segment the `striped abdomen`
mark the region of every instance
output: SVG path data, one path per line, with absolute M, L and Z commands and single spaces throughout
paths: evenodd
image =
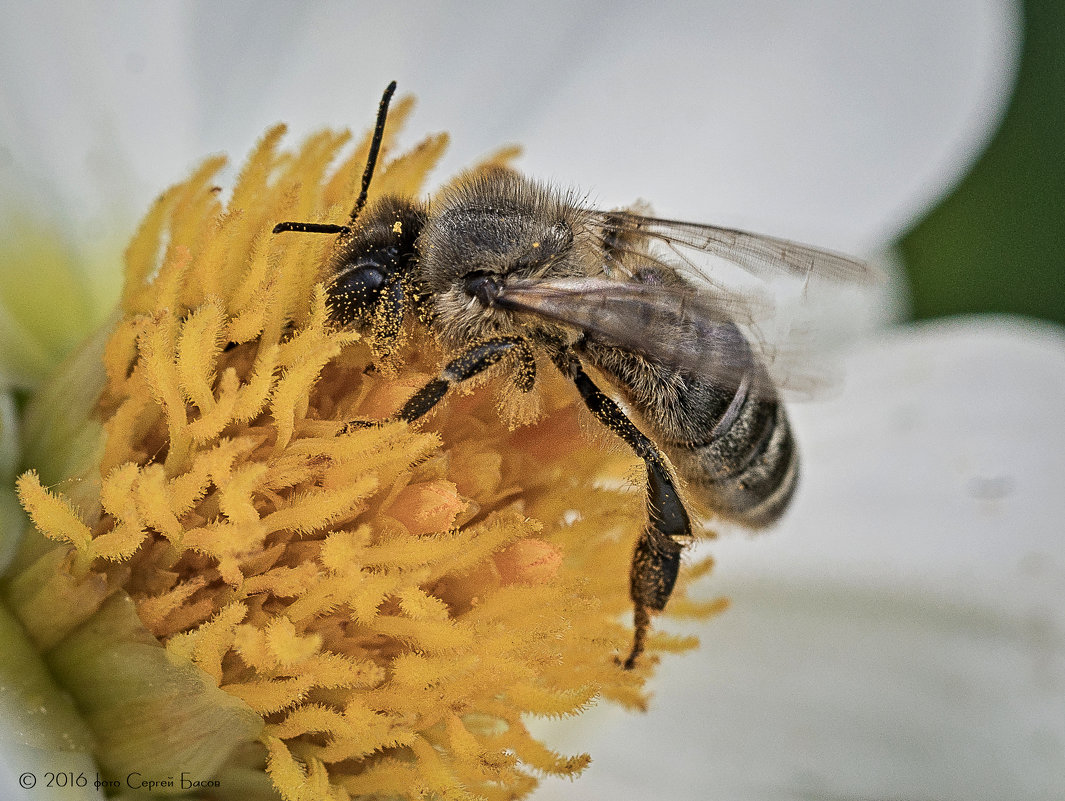
M 770 524 L 780 517 L 794 492 L 798 477 L 797 450 L 785 410 L 758 366 L 734 389 L 644 359 L 637 354 L 586 339 L 580 349 L 596 367 L 612 378 L 630 406 L 643 418 L 648 435 L 658 443 L 685 482 L 687 493 L 722 516 L 754 529 Z

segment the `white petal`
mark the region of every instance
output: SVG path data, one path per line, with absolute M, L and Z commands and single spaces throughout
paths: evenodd
M 854 574 L 922 579 L 929 587 L 947 581 L 981 598 L 980 583 L 999 579 L 1036 588 L 1033 560 L 1062 575 L 1065 565 L 1065 540 L 1060 536 L 1065 515 L 1065 421 L 1060 414 L 1065 391 L 1065 335 L 1060 327 L 1012 318 L 959 318 L 895 329 L 859 346 L 845 361 L 846 383 L 840 396 L 827 403 L 793 407 L 792 413 L 808 467 L 793 512 L 776 537 L 729 544 L 750 555 L 728 554 L 755 562 L 762 558 L 751 551 L 770 541 L 779 567 L 810 578 L 822 578 L 827 563 L 837 578 Z
M 771 2 L 648 5 L 634 2 L 575 6 L 559 1 L 529 5 L 465 4 L 462 10 L 407 1 L 369 7 L 327 3 L 297 9 L 287 2 L 151 7 L 123 2 L 100 9 L 43 2 L 10 10 L 0 40 L 6 84 L 0 131 L 22 194 L 48 204 L 26 181 L 56 185 L 84 236 L 112 207 L 140 209 L 160 187 L 179 179 L 203 153 L 225 150 L 239 158 L 267 125 L 281 118 L 303 133 L 328 124 L 367 128 L 381 87 L 393 76 L 424 101 L 412 130 L 452 130 L 456 144 L 443 176 L 506 140 L 526 143 L 528 170 L 585 187 L 605 204 L 627 203 L 639 195 L 654 200 L 662 213 L 763 229 L 843 248 L 871 247 L 890 238 L 962 172 L 993 128 L 1008 93 L 1019 41 L 1014 6 L 1004 0 L 860 5 L 834 0 L 794 7 Z
M 1065 418 L 1065 332 L 1054 326 L 993 318 L 955 321 L 897 330 L 851 353 L 848 385 L 833 403 L 793 409 L 806 472 L 794 510 L 776 530 L 755 538 L 730 536 L 704 547 L 720 559 L 705 591 L 730 596 L 734 605 L 721 617 L 696 627 L 703 644 L 695 655 L 666 658 L 655 681 L 650 713 L 631 716 L 609 707 L 575 723 L 550 726 L 562 750 L 591 750 L 594 762 L 579 786 L 582 800 L 654 797 L 677 799 L 902 799 L 1047 801 L 1065 796 L 1065 541 L 1061 535 L 1065 511 Z M 565 798 L 570 788 L 550 783 L 536 798 Z
M 377 88 L 394 77 L 423 102 L 414 127 L 450 130 L 454 136 L 454 157 L 446 161 L 445 175 L 505 140 L 527 145 L 526 170 L 580 186 L 609 206 L 648 197 L 664 215 L 739 224 L 850 249 L 888 242 L 965 171 L 996 125 L 1009 95 L 1019 51 L 1019 11 L 1009 2 L 857 4 L 836 0 L 796 6 L 770 1 L 656 5 L 634 2 L 576 5 L 559 1 L 516 6 L 485 2 L 464 5 L 464 12 L 402 1 L 370 10 L 335 4 L 293 22 L 292 49 L 266 52 L 253 45 L 241 72 L 272 75 L 269 94 L 257 109 L 245 96 L 237 101 L 263 124 L 278 115 L 309 131 L 329 118 L 359 128 L 369 124 Z M 252 22 L 227 16 L 231 30 Z
M 206 155 L 190 149 L 202 147 L 194 136 L 198 103 L 188 66 L 193 51 L 183 31 L 181 6 L 149 6 L 131 3 L 99 7 L 91 5 L 47 2 L 15 5 L 6 10 L 0 41 L 0 71 L 6 77 L 0 108 L 0 143 L 5 151 L 1 166 L 5 181 L 6 212 L 31 213 L 75 228 L 57 230 L 57 236 L 73 239 L 85 248 L 110 233 L 108 226 L 119 218 L 127 231 L 155 194 L 183 177 L 194 160 Z
M 996 127 L 1011 91 L 1020 38 L 1016 10 L 1007 3 L 924 3 L 858 4 L 842 1 L 796 4 L 762 1 L 703 3 L 698 11 L 666 5 L 659 18 L 647 19 L 647 5 L 634 3 L 598 17 L 600 41 L 608 41 L 616 56 L 602 50 L 553 93 L 530 136 L 530 170 L 577 178 L 614 202 L 624 202 L 638 192 L 667 216 L 705 219 L 860 251 L 892 240 L 963 174 Z

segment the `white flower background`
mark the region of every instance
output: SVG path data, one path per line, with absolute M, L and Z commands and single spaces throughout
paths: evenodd
M 236 167 L 264 128 L 283 119 L 296 138 L 324 126 L 369 127 L 383 85 L 394 78 L 420 101 L 401 141 L 411 145 L 425 132 L 447 129 L 454 143 L 437 176 L 441 180 L 504 142 L 524 144 L 523 170 L 584 188 L 604 207 L 648 198 L 660 214 L 769 232 L 869 256 L 880 253 L 957 182 L 989 140 L 1008 102 L 1020 46 L 1020 11 L 1004 0 L 866 3 L 719 2 L 704 3 L 465 4 L 367 3 L 4 4 L 0 34 L 0 211 L 5 219 L 45 226 L 85 264 L 86 294 L 103 312 L 124 242 L 152 198 L 208 153 L 226 151 Z M 733 599 L 730 611 L 703 625 L 676 625 L 704 641 L 698 653 L 662 660 L 649 713 L 635 716 L 603 705 L 581 719 L 543 725 L 557 749 L 592 752 L 594 763 L 576 784 L 547 780 L 534 798 L 885 801 L 1043 800 L 1065 798 L 1065 421 L 1065 335 L 1054 325 L 985 317 L 905 326 L 906 290 L 898 272 L 880 289 L 839 293 L 829 315 L 847 339 L 844 389 L 826 402 L 795 406 L 793 416 L 804 455 L 804 483 L 792 512 L 775 531 L 752 539 L 738 532 L 705 546 L 720 561 L 704 592 Z M 25 754 L 9 741 L 0 794 L 12 798 Z

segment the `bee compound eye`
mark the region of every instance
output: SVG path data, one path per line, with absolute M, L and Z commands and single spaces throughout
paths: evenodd
M 349 323 L 372 311 L 376 305 L 387 279 L 385 273 L 376 262 L 362 260 L 349 268 L 338 274 L 330 286 L 328 292 L 329 305 L 334 318 L 341 323 Z

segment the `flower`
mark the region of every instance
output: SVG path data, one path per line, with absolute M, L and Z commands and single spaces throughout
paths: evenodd
M 1009 5 L 989 2 L 980 6 L 922 11 L 833 8 L 780 11 L 779 7 L 709 5 L 696 16 L 666 8 L 648 25 L 645 8 L 567 9 L 563 15 L 482 9 L 475 23 L 415 8 L 333 9 L 276 25 L 286 11 L 235 13 L 111 9 L 104 26 L 69 8 L 58 14 L 45 3 L 11 10 L 4 51 L 21 72 L 7 86 L 14 113 L 2 121 L 12 159 L 0 159 L 8 193 L 25 207 L 54 212 L 48 235 L 68 238 L 83 262 L 105 263 L 100 209 L 119 201 L 134 209 L 190 159 L 225 142 L 233 152 L 272 119 L 359 119 L 377 86 L 396 74 L 426 102 L 421 119 L 459 129 L 457 166 L 486 144 L 514 137 L 531 145 L 523 168 L 597 190 L 605 205 L 628 202 L 637 190 L 653 200 L 660 213 L 736 224 L 863 252 L 886 242 L 957 177 L 991 131 L 1010 84 Z M 699 657 L 665 662 L 649 716 L 629 716 L 603 708 L 563 735 L 597 758 L 579 786 L 582 797 L 596 797 L 603 775 L 626 782 L 618 796 L 650 796 L 678 776 L 685 792 L 731 798 L 796 788 L 795 776 L 828 776 L 860 764 L 844 791 L 860 796 L 915 794 L 898 780 L 909 775 L 915 744 L 937 743 L 941 794 L 950 797 L 971 756 L 1003 786 L 1017 771 L 984 753 L 1022 753 L 1033 760 L 1028 776 L 1053 776 L 1045 732 L 1023 751 L 1024 732 L 998 716 L 979 732 L 987 750 L 972 750 L 972 721 L 919 703 L 900 736 L 859 760 L 827 748 L 813 755 L 803 731 L 830 731 L 847 743 L 896 720 L 872 700 L 920 673 L 901 665 L 894 685 L 852 665 L 850 645 L 869 641 L 908 653 L 941 654 L 980 696 L 1001 698 L 1003 710 L 1041 703 L 1048 714 L 1057 710 L 1027 685 L 999 682 L 956 640 L 890 638 L 936 619 L 927 605 L 896 617 L 872 614 L 862 637 L 836 637 L 841 627 L 815 612 L 835 608 L 844 620 L 858 607 L 853 570 L 870 593 L 913 592 L 910 538 L 937 547 L 918 564 L 947 596 L 960 588 L 940 575 L 966 575 L 970 558 L 995 579 L 965 585 L 986 590 L 980 610 L 1002 602 L 1003 568 L 1027 549 L 989 516 L 976 525 L 931 526 L 921 511 L 861 517 L 865 498 L 913 498 L 887 491 L 879 473 L 854 470 L 850 449 L 829 445 L 856 429 L 882 435 L 867 448 L 889 478 L 908 475 L 915 457 L 908 441 L 878 424 L 887 398 L 910 410 L 928 402 L 930 386 L 868 383 L 887 359 L 904 371 L 924 348 L 942 353 L 947 363 L 973 362 L 1006 332 L 974 329 L 955 340 L 930 327 L 890 334 L 890 347 L 865 343 L 859 326 L 854 360 L 869 391 L 854 403 L 847 394 L 830 415 L 796 407 L 798 435 L 805 445 L 806 486 L 788 523 L 768 538 L 715 543 L 721 562 L 710 590 L 725 586 L 738 603 L 705 634 Z M 952 409 L 992 409 L 1009 383 L 967 378 L 943 369 Z M 972 439 L 972 428 L 945 426 L 931 448 L 944 453 Z M 809 630 L 818 629 L 806 661 L 784 660 L 795 648 L 783 638 Z M 1052 494 L 1025 491 L 1009 497 L 1053 518 Z M 922 494 L 946 498 L 953 472 L 941 471 L 923 478 Z M 1007 426 L 984 428 L 991 451 L 1013 440 Z M 1049 449 L 1020 463 L 1058 475 Z M 1045 352 L 1026 360 L 1031 378 L 1047 372 Z M 569 783 L 545 784 L 537 797 L 573 793 Z M 840 715 L 825 700 L 836 693 L 846 707 L 869 716 Z M 999 630 L 1009 635 L 1038 629 L 1012 618 Z M 789 596 L 789 569 L 802 570 L 801 592 Z M 1030 640 L 1054 661 L 1053 637 Z M 1030 348 L 1031 330 L 1017 333 L 1017 352 Z M 1032 427 L 1057 432 L 1053 415 Z M 721 735 L 705 747 L 708 720 Z M 66 98 L 85 97 L 83 117 Z M 811 794 L 832 784 L 804 784 Z M 355 72 L 362 90 L 347 88 Z
M 96 757 L 111 780 L 128 774 L 220 776 L 263 746 L 267 772 L 285 799 L 359 796 L 485 798 L 523 795 L 536 785 L 532 772 L 576 776 L 589 757 L 556 755 L 528 734 L 522 715 L 576 715 L 599 695 L 640 708 L 653 658 L 628 673 L 615 664 L 633 635 L 619 620 L 629 605 L 627 566 L 642 519 L 638 494 L 601 487 L 603 456 L 579 431 L 579 401 L 559 376 L 541 378 L 542 420 L 512 429 L 503 423 L 496 394 L 486 388 L 458 399 L 429 432 L 401 423 L 348 430 L 347 421 L 386 418 L 436 371 L 442 356 L 423 328 L 414 330 L 395 364 L 377 364 L 366 337 L 332 323 L 326 301 L 331 238 L 270 234 L 279 219 L 335 218 L 351 205 L 369 146 L 365 141 L 335 170 L 327 169 L 346 136 L 322 132 L 291 153 L 278 149 L 282 126 L 263 137 L 224 205 L 213 180 L 223 161 L 213 157 L 155 203 L 126 252 L 126 283 L 117 316 L 33 399 L 28 412 L 31 453 L 65 421 L 83 447 L 60 466 L 45 460 L 18 479 L 19 498 L 45 540 L 30 534 L 13 569 L 7 597 L 12 609 L 82 710 L 97 737 Z M 372 184 L 374 195 L 413 193 L 447 141 L 439 135 L 389 163 Z M 653 634 L 649 652 L 691 648 L 693 640 Z M 683 581 L 673 610 L 708 615 L 722 605 L 684 603 Z M 706 572 L 706 559 L 688 573 Z

